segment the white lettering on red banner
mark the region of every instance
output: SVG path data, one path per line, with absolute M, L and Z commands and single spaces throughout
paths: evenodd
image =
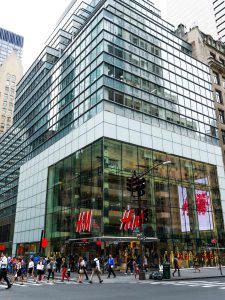
M 92 217 L 92 210 L 84 212 L 80 212 L 78 216 L 78 221 L 76 223 L 76 232 L 80 233 L 80 232 L 84 231 L 88 231 L 90 232 Z
M 128 229 L 134 230 L 135 228 L 139 228 L 140 226 L 140 219 L 139 215 L 135 215 L 134 211 L 132 210 L 125 210 L 123 216 L 123 218 L 119 221 L 121 221 L 120 230 L 123 230 L 128 231 Z M 142 225 L 144 220 L 144 215 L 142 211 L 141 213 Z

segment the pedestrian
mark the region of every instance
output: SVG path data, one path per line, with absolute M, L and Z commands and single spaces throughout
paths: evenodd
M 85 256 L 84 258 L 84 273 L 87 281 L 88 279 L 89 281 L 87 270 L 87 260 Z
M 27 277 L 27 265 L 24 258 L 22 258 L 21 261 L 21 270 L 23 277 L 23 279 L 24 277 L 26 281 Z
M 76 282 L 80 283 L 83 283 L 83 277 L 84 273 L 85 263 L 82 256 L 81 258 L 80 256 L 78 264 L 78 275 L 79 273 L 78 281 Z
M 114 259 L 110 253 L 109 256 L 107 263 L 108 265 L 108 277 L 106 278 L 110 278 L 111 273 L 112 273 L 115 279 L 116 275 L 114 271 Z
M 0 283 L 3 278 L 7 284 L 7 288 L 6 289 L 12 288 L 11 287 L 11 285 L 7 276 L 7 259 L 5 255 L 4 254 L 4 253 L 1 254 L 0 265 Z
M 146 256 L 144 256 L 143 261 L 143 267 L 146 273 L 148 270 L 148 260 Z
M 47 265 L 47 269 L 48 273 L 47 281 L 48 283 L 50 278 L 52 275 L 52 283 L 54 283 L 54 276 L 56 269 L 56 261 L 54 257 L 52 259 L 51 257 L 48 261 Z
M 19 279 L 17 278 L 20 278 L 20 284 L 23 285 L 23 279 L 22 264 L 22 260 L 19 256 L 18 261 L 16 267 L 16 272 L 14 276 L 14 281 Z
M 139 268 L 139 264 L 138 263 L 134 258 L 133 262 L 133 266 L 135 277 L 135 279 L 138 275 L 139 276 L 140 271 Z
M 68 270 L 67 262 L 66 264 L 65 258 L 62 258 L 62 263 L 61 267 L 62 273 L 62 282 L 64 282 L 64 278 L 66 277 L 67 281 L 69 281 L 69 277 L 67 273 L 67 268 Z
M 129 256 L 127 259 L 127 261 L 126 272 L 123 274 L 127 275 L 128 274 L 128 270 L 129 268 L 132 276 L 133 274 L 133 260 L 132 256 Z
M 178 271 L 178 275 L 180 278 L 180 273 L 179 262 L 176 254 L 175 253 L 174 260 L 174 268 L 173 277 L 175 275 L 176 271 Z
M 198 256 L 195 256 L 193 266 L 195 270 L 195 274 L 196 272 L 197 269 L 200 273 L 198 258 L 196 257 Z
M 56 272 L 59 272 L 60 274 L 61 270 L 61 266 L 62 262 L 60 257 L 57 257 L 56 260 Z
M 30 258 L 28 266 L 27 280 L 28 278 L 28 277 L 32 277 L 33 280 L 34 278 L 34 263 L 33 258 Z
M 44 276 L 44 267 L 43 260 L 42 258 L 38 261 L 37 266 L 37 274 L 36 283 L 38 283 L 42 281 Z
M 99 260 L 100 259 L 96 258 L 92 261 L 91 265 L 92 271 L 91 277 L 89 283 L 93 283 L 92 280 L 94 275 L 96 274 L 99 280 L 99 283 L 101 283 L 104 281 L 101 278 L 100 273 L 101 275 L 100 264 Z

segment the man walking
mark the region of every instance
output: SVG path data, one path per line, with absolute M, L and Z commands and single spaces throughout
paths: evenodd
M 180 273 L 179 262 L 176 254 L 174 257 L 174 268 L 173 277 L 175 275 L 176 271 L 178 271 L 178 275 L 180 278 Z
M 11 285 L 7 277 L 7 259 L 5 255 L 4 254 L 4 253 L 1 254 L 0 267 L 0 280 L 1 282 L 2 278 L 6 281 L 7 285 L 7 286 L 6 290 L 7 289 L 11 288 Z
M 108 277 L 106 278 L 110 278 L 111 272 L 114 276 L 115 279 L 116 275 L 113 268 L 114 268 L 114 259 L 110 253 L 107 263 L 108 265 Z
M 101 279 L 100 272 L 101 274 L 99 259 L 97 258 L 95 258 L 93 262 L 91 264 L 92 272 L 89 283 L 93 283 L 92 280 L 92 279 L 94 275 L 95 274 L 96 274 L 99 280 L 99 283 L 101 283 L 104 281 Z

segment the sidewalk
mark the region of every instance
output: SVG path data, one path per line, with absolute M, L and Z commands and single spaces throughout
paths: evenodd
M 172 276 L 173 268 L 171 271 L 171 279 L 169 280 L 185 280 L 189 279 L 189 280 L 193 279 L 197 279 L 216 278 L 221 278 L 225 277 L 225 266 L 224 266 L 220 269 L 222 269 L 222 276 L 218 267 L 204 267 L 200 268 L 200 273 L 197 269 L 196 273 L 195 270 L 193 268 L 185 269 L 181 269 L 180 272 L 181 277 L 178 277 L 178 272 L 176 272 L 174 277 Z
M 182 280 L 189 280 L 213 278 L 225 278 L 225 266 L 223 266 L 222 269 L 222 277 L 219 268 L 217 267 L 204 267 L 200 268 L 200 272 L 196 271 L 192 268 L 186 269 L 181 269 L 180 272 L 181 277 L 178 277 L 177 271 L 174 277 L 172 275 L 173 269 L 171 269 L 171 278 L 169 279 L 162 279 L 165 280 L 169 280 L 173 281 Z M 103 274 L 102 277 L 103 281 L 109 283 L 125 283 L 136 282 L 140 280 L 137 278 L 135 279 L 134 275 L 129 275 L 131 274 L 125 275 L 124 273 L 120 272 L 116 272 L 117 277 L 115 278 L 112 277 L 108 279 L 107 277 L 107 273 Z M 72 272 L 70 278 L 72 281 L 76 281 L 78 277 L 78 273 Z M 59 280 L 61 279 L 61 273 L 55 273 L 55 278 Z M 149 272 L 147 272 L 146 275 L 146 280 L 149 280 Z M 97 278 L 95 275 L 94 279 L 97 283 Z M 88 273 L 89 278 L 90 277 L 90 273 Z

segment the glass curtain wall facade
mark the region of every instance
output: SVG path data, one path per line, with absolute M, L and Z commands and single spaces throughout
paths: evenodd
M 45 231 L 50 242 L 47 253 L 55 254 L 63 251 L 73 255 L 77 254 L 90 255 L 94 248 L 92 243 L 96 238 L 101 241 L 102 251 L 113 251 L 116 257 L 121 256 L 122 262 L 125 257 L 125 252 L 138 251 L 138 242 L 134 247 L 132 243 L 137 241 L 136 232 L 131 229 L 121 228 L 122 219 L 125 211 L 135 211 L 138 207 L 137 198 L 131 196 L 126 187 L 126 179 L 131 176 L 132 170 L 137 168 L 137 165 L 141 166 L 140 173 L 146 168 L 152 170 L 145 176 L 146 182 L 146 192 L 141 201 L 142 208 L 148 210 L 148 219 L 143 223 L 144 235 L 149 238 L 157 238 L 158 242 L 154 246 L 154 250 L 161 259 L 167 258 L 172 264 L 174 252 L 178 253 L 179 259 L 183 267 L 189 267 L 193 261 L 193 257 L 197 254 L 202 265 L 215 265 L 218 261 L 217 252 L 211 249 L 211 239 L 216 239 L 221 243 L 224 238 L 222 211 L 216 172 L 216 168 L 212 165 L 165 154 L 165 153 L 105 138 L 99 140 L 50 167 L 48 173 L 48 181 L 46 226 Z M 79 214 L 87 211 L 92 211 L 92 217 L 90 231 L 76 232 L 76 225 L 79 218 Z M 119 243 L 113 246 L 106 241 L 108 236 L 113 237 L 113 242 L 120 241 L 120 237 L 130 237 L 134 239 L 129 243 Z M 157 169 L 152 169 L 156 162 L 171 160 L 173 165 L 160 165 Z M 146 243 L 145 250 L 149 256 L 153 248 L 153 244 Z M 70 249 L 64 246 L 70 242 Z M 75 248 L 73 248 L 73 238 L 75 242 Z M 98 244 L 95 251 L 98 251 Z M 90 242 L 86 243 L 90 237 Z
M 173 26 L 161 19 L 159 12 L 150 1 L 109 0 L 105 1 L 87 1 L 96 5 L 63 51 L 47 46 L 30 68 L 18 85 L 13 125 L 9 130 L 0 140 L 0 226 L 12 223 L 10 235 L 6 241 L 10 243 L 13 233 L 13 227 L 15 216 L 20 168 L 25 163 L 61 139 L 70 132 L 79 128 L 83 124 L 103 110 L 156 126 L 218 146 L 218 130 L 216 126 L 215 113 L 211 89 L 209 69 L 206 65 L 191 57 L 191 45 L 175 36 Z
M 21 36 L 11 32 L 5 29 L 1 28 L 0 29 L 0 66 L 6 58 L 14 51 L 16 51 L 19 58 L 22 59 L 22 51 L 24 42 L 24 38 Z

